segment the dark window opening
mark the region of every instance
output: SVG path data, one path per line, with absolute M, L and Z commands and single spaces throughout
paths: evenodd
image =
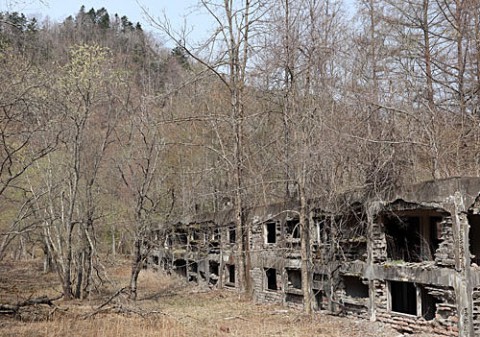
M 175 260 L 173 264 L 175 273 L 183 277 L 186 277 L 187 275 L 187 264 L 185 260 L 181 259 L 177 260 Z
M 391 311 L 394 312 L 412 315 L 417 315 L 417 299 L 416 288 L 413 283 L 405 282 L 401 282 L 391 281 L 390 284 L 391 308 Z
M 173 241 L 171 235 L 167 235 L 166 242 L 167 249 L 168 248 L 172 248 L 173 246 Z
M 315 299 L 317 305 L 317 309 L 319 310 L 323 310 L 327 308 L 328 304 L 328 300 L 323 290 L 318 290 L 314 289 L 314 293 Z
M 298 294 L 287 293 L 285 298 L 286 302 L 287 302 L 298 305 L 303 305 L 303 296 Z
M 344 239 L 356 239 L 361 238 L 366 236 L 366 218 L 365 213 L 358 209 L 353 209 L 345 215 L 337 218 L 336 221 L 338 227 L 342 229 L 342 233 L 341 234 Z
M 186 246 L 188 242 L 188 237 L 186 233 L 184 232 L 177 232 L 175 235 L 176 238 L 175 239 L 176 243 L 180 244 L 178 245 Z
M 265 269 L 265 272 L 267 284 L 267 289 L 270 290 L 278 290 L 277 283 L 277 276 L 276 269 L 270 268 L 269 269 Z
M 203 242 L 204 240 L 204 234 L 198 230 L 192 230 L 191 235 L 191 240 L 194 241 L 198 241 Z
M 335 236 L 337 237 L 336 241 L 340 243 L 341 250 L 339 250 L 338 258 L 348 261 L 353 261 L 357 260 L 366 261 L 367 255 L 367 251 L 366 220 L 365 213 L 360 210 L 358 205 L 353 205 L 351 210 L 343 215 L 334 218 L 336 228 L 337 228 Z
M 387 240 L 387 256 L 392 260 L 401 260 L 407 262 L 421 262 L 421 250 L 420 248 L 422 243 L 420 239 L 420 217 L 398 217 L 394 215 L 385 218 L 385 233 Z
M 232 225 L 229 229 L 229 243 L 230 243 L 234 244 L 236 241 L 236 228 L 233 226 Z
M 214 228 L 213 231 L 212 236 L 212 240 L 214 241 L 218 241 L 216 242 L 220 241 L 221 237 L 221 232 L 219 228 Z
M 266 236 L 266 243 L 268 243 L 272 244 L 276 243 L 276 228 L 277 224 L 274 222 L 268 222 L 265 224 Z
M 299 220 L 297 219 L 289 219 L 291 220 L 287 220 L 285 226 L 285 231 L 286 235 L 294 239 L 300 239 L 300 227 Z
M 217 284 L 219 277 L 219 263 L 215 261 L 209 261 L 209 283 L 214 285 Z
M 344 288 L 346 295 L 349 296 L 353 298 L 368 298 L 369 296 L 369 289 L 367 285 L 362 282 L 361 278 L 352 276 L 343 276 L 343 280 Z
M 441 241 L 442 223 L 442 216 L 423 217 L 417 216 L 403 216 L 401 217 L 394 215 L 384 217 L 384 221 L 387 244 L 387 255 L 390 260 L 402 260 L 406 262 L 412 262 L 433 261 L 435 256 L 435 252 L 438 248 Z
M 192 261 L 189 264 L 189 271 L 195 273 L 199 272 L 198 271 L 198 264 L 196 262 Z
M 421 243 L 420 239 L 419 218 L 417 217 L 404 217 L 400 218 L 396 216 L 387 217 L 385 223 L 385 229 L 387 241 L 387 257 L 393 260 L 402 260 L 408 262 L 420 262 L 420 247 Z
M 316 239 L 318 243 L 324 243 L 322 244 L 328 243 L 329 234 L 328 231 L 327 220 L 324 218 L 316 218 L 315 221 L 316 229 L 317 233 L 316 234 L 317 238 Z
M 209 253 L 214 253 L 212 254 L 219 253 L 220 249 L 221 236 L 219 228 L 213 228 L 213 229 L 211 232 L 211 241 L 210 239 L 208 243 L 209 249 Z
M 476 263 L 474 264 L 480 265 L 480 215 L 476 215 L 468 214 L 468 220 L 470 225 L 469 236 L 469 244 L 471 256 L 471 263 Z
M 301 271 L 297 269 L 287 269 L 288 288 L 301 289 L 302 287 L 302 278 Z
M 424 288 L 421 289 L 422 301 L 422 316 L 425 320 L 429 321 L 434 319 L 436 315 L 436 311 L 437 305 L 440 301 L 435 297 L 428 293 L 428 291 Z
M 227 265 L 227 285 L 234 286 L 235 282 L 235 265 Z

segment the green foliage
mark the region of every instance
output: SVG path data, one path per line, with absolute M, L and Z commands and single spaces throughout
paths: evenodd
M 171 55 L 184 69 L 189 70 L 190 70 L 190 66 L 187 55 L 183 46 L 177 46 L 172 49 L 171 54 Z
M 0 12 L 0 50 L 4 50 L 9 46 L 13 47 L 20 51 L 24 51 L 26 49 L 32 49 L 32 44 L 34 40 L 35 36 L 38 31 L 38 23 L 35 18 L 29 19 L 22 13 L 14 12 Z

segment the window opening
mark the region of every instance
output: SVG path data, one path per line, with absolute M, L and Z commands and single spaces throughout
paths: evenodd
M 276 222 L 267 222 L 265 225 L 266 243 L 268 244 L 272 244 L 276 243 L 276 226 L 277 226 Z
M 231 226 L 230 228 L 229 226 L 229 243 L 230 243 L 234 244 L 236 241 L 236 230 L 235 226 Z
M 435 297 L 428 293 L 427 289 L 426 289 L 422 287 L 421 289 L 422 309 L 422 316 L 425 320 L 429 321 L 434 319 L 436 315 L 436 311 L 437 305 L 440 301 Z
M 354 298 L 368 298 L 369 296 L 369 289 L 367 285 L 362 282 L 361 278 L 353 276 L 343 276 L 343 281 L 345 292 L 346 295 L 351 297 Z
M 278 290 L 277 283 L 277 275 L 276 269 L 270 268 L 269 269 L 265 269 L 265 272 L 267 284 L 267 289 L 270 290 Z
M 469 238 L 469 242 L 471 257 L 471 263 L 476 263 L 474 264 L 480 265 L 480 215 L 468 214 L 468 220 L 470 225 Z
M 219 276 L 219 263 L 215 261 L 209 261 L 209 283 L 214 285 L 217 284 Z
M 302 282 L 301 271 L 297 269 L 287 269 L 288 288 L 301 289 L 302 287 Z
M 181 276 L 186 277 L 187 275 L 187 264 L 185 260 L 181 259 L 177 260 L 175 260 L 173 266 L 174 264 L 174 268 L 175 272 L 176 273 Z
M 299 220 L 297 219 L 291 219 L 286 221 L 286 235 L 289 236 L 294 239 L 300 239 L 300 229 Z
M 227 265 L 228 276 L 227 281 L 228 279 L 227 285 L 234 286 L 235 282 L 235 265 Z
M 417 294 L 415 284 L 407 282 L 390 281 L 391 311 L 395 312 L 412 315 L 417 315 Z

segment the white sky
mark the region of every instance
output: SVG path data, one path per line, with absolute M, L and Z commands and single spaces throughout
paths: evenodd
M 140 22 L 145 30 L 152 30 L 145 16 L 141 7 L 144 7 L 152 17 L 163 19 L 164 13 L 171 22 L 173 27 L 180 29 L 186 21 L 187 23 L 187 28 L 192 31 L 191 38 L 195 40 L 208 36 L 209 26 L 209 21 L 207 16 L 200 13 L 195 7 L 197 0 L 0 0 L 0 11 L 19 12 L 32 15 L 40 19 L 50 18 L 52 22 L 60 22 L 70 15 L 75 15 L 83 4 L 88 12 L 92 7 L 96 10 L 105 7 L 111 17 L 116 13 L 121 16 L 126 15 L 132 23 Z
M 7 11 L 11 12 L 15 11 L 33 15 L 41 20 L 47 17 L 54 22 L 60 22 L 70 15 L 75 15 L 83 4 L 88 12 L 92 7 L 96 10 L 105 7 L 110 15 L 112 16 L 116 13 L 121 16 L 126 15 L 132 23 L 140 22 L 145 30 L 159 33 L 163 40 L 164 39 L 158 30 L 152 28 L 149 23 L 143 12 L 142 7 L 148 10 L 148 12 L 153 18 L 158 18 L 163 21 L 164 13 L 174 28 L 178 30 L 186 23 L 187 30 L 191 31 L 189 35 L 189 42 L 199 42 L 206 39 L 210 35 L 212 28 L 212 19 L 206 14 L 198 10 L 195 6 L 199 0 L 0 0 L 0 11 Z M 353 0 L 346 0 L 347 6 L 352 7 Z M 168 44 L 169 41 L 162 41 Z

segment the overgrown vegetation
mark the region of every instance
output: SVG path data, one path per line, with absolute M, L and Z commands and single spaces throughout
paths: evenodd
M 479 175 L 480 166 L 479 148 L 480 122 L 477 108 L 480 82 L 480 4 L 474 1 L 445 2 L 422 0 L 395 1 L 358 0 L 354 20 L 350 20 L 342 1 L 276 0 L 258 2 L 205 0 L 199 3 L 218 22 L 216 33 L 202 46 L 191 45 L 187 37 L 176 35 L 167 22 L 151 18 L 158 32 L 178 42 L 173 50 L 166 49 L 155 37 L 124 16 L 109 14 L 106 8 L 88 10 L 84 7 L 60 23 L 41 22 L 16 12 L 0 14 L 0 259 L 20 260 L 41 256 L 44 260 L 44 272 L 56 273 L 65 299 L 86 299 L 105 284 L 100 259 L 125 254 L 133 254 L 129 287 L 131 299 L 137 297 L 137 280 L 149 251 L 163 240 L 150 241 L 152 232 L 161 233 L 174 220 L 220 210 L 230 202 L 235 208 L 237 255 L 242 290 L 249 291 L 249 224 L 245 222 L 245 208 L 298 199 L 302 244 L 302 278 L 310 281 L 311 259 L 308 244 L 308 199 L 334 200 L 339 193 L 362 188 L 372 195 L 403 184 L 458 175 Z
M 199 336 L 309 336 L 332 337 L 343 336 L 346 330 L 349 336 L 382 337 L 395 335 L 394 331 L 379 323 L 355 322 L 350 319 L 323 315 L 318 313 L 311 317 L 294 310 L 290 310 L 277 306 L 260 306 L 244 300 L 238 300 L 238 296 L 234 292 L 222 290 L 211 291 L 184 283 L 184 281 L 156 272 L 148 271 L 140 275 L 141 287 L 136 301 L 128 300 L 128 292 L 112 298 L 123 284 L 127 284 L 130 276 L 130 267 L 127 261 L 122 260 L 112 264 L 105 264 L 110 276 L 101 293 L 93 293 L 89 301 L 53 301 L 52 305 L 40 305 L 25 307 L 16 318 L 9 315 L 1 315 L 2 336 L 63 336 L 67 335 L 82 336 Z M 41 260 L 11 264 L 4 262 L 0 263 L 0 303 L 21 301 L 29 297 L 35 298 L 42 294 L 54 295 L 62 292 L 61 284 L 48 274 L 41 274 Z

